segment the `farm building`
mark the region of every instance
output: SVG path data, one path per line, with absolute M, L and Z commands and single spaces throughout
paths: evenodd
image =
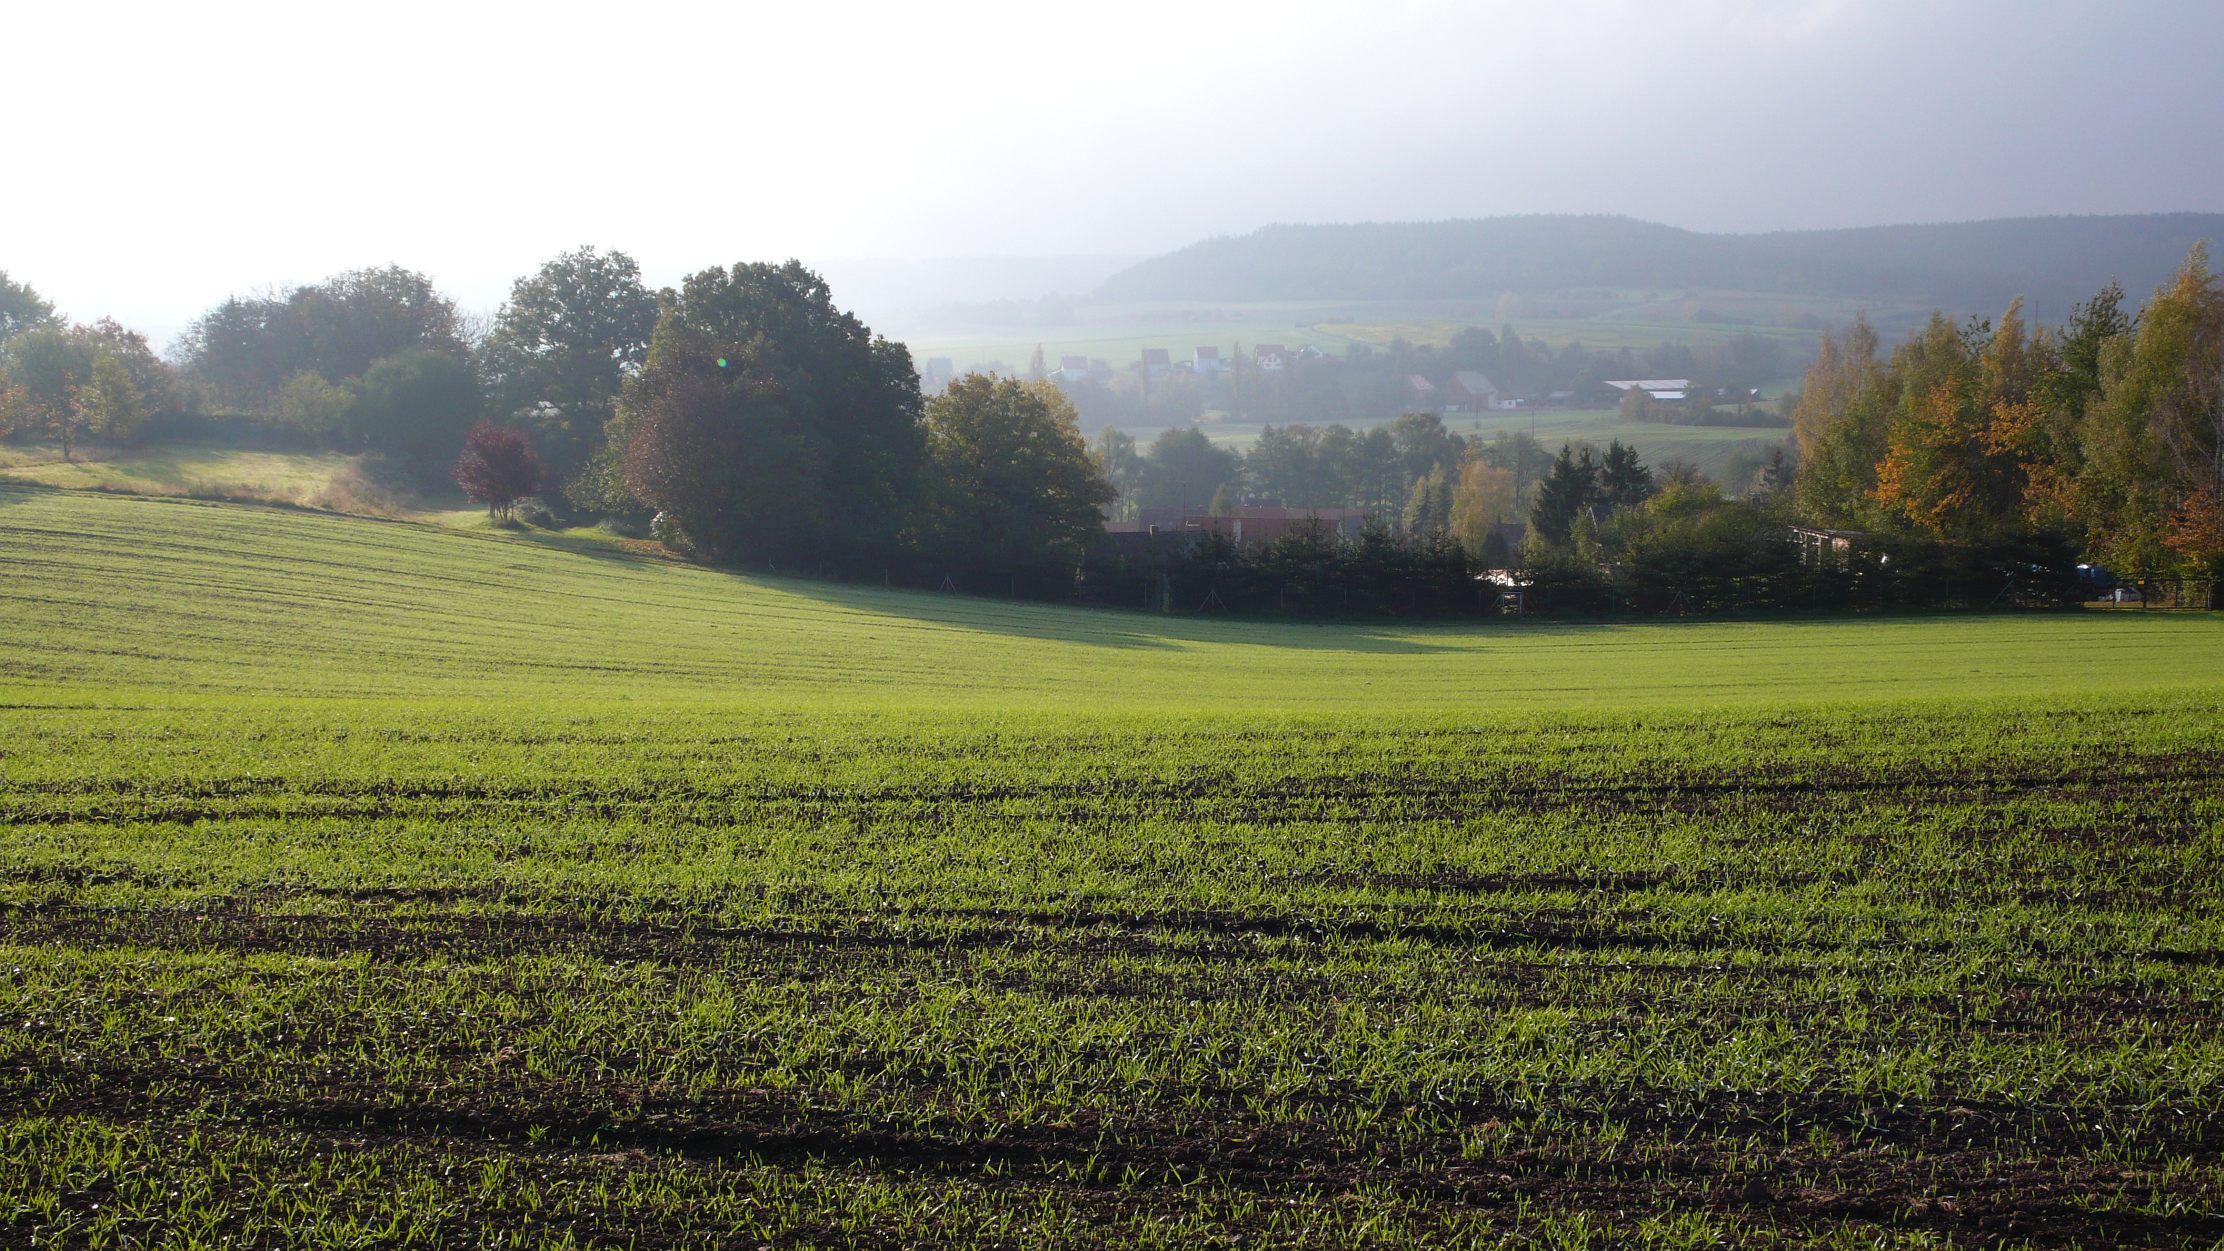
M 1633 390 L 1643 391 L 1652 400 L 1666 402 L 1678 402 L 1684 399 L 1691 384 L 1689 379 L 1640 379 L 1636 380 L 1608 380 L 1604 385 L 1617 391 L 1627 393 Z
M 1481 413 L 1497 407 L 1502 392 L 1485 374 L 1470 370 L 1455 371 L 1442 390 L 1445 412 Z

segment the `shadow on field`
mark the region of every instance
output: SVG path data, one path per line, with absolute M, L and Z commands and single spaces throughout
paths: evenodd
M 477 534 L 524 541 L 546 548 L 605 561 L 631 564 L 646 563 L 679 564 L 727 575 L 733 571 L 698 565 L 664 553 L 655 544 L 642 540 L 596 539 L 532 529 L 521 526 L 515 529 L 489 529 L 484 531 L 456 530 L 456 533 Z
M 9 480 L 0 476 L 0 507 L 31 502 L 35 493 L 55 490 L 42 484 Z
M 1387 654 L 1448 653 L 1465 649 L 1394 634 L 1383 623 L 1266 621 L 1255 618 L 1156 615 L 1115 608 L 872 587 L 795 578 L 748 576 L 776 584 L 783 590 L 833 606 L 962 629 L 1114 649 L 1171 649 L 1194 644 L 1238 644 L 1289 649 Z

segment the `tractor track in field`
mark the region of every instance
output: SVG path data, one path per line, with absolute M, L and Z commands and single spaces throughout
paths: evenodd
M 620 1081 L 584 1086 L 491 1078 L 417 1091 L 336 1084 L 290 1097 L 227 1081 L 220 1067 L 159 1066 L 129 1071 L 55 1073 L 42 1094 L 0 1087 L 0 1112 L 280 1134 L 319 1142 L 405 1144 L 424 1151 L 522 1155 L 549 1162 L 633 1160 L 643 1167 L 715 1167 L 734 1162 L 792 1167 L 815 1163 L 887 1173 L 1044 1186 L 1112 1207 L 1148 1210 L 1198 1185 L 1271 1200 L 1316 1199 L 1368 1184 L 1428 1203 L 1494 1211 L 1530 1201 L 1577 1211 L 1708 1210 L 1799 1229 L 1845 1223 L 1929 1230 L 1962 1241 L 2018 1240 L 2037 1245 L 2197 1246 L 2224 1236 L 2224 1195 L 2185 1195 L 2195 1205 L 2169 1217 L 2130 1210 L 2137 1200 L 2172 1189 L 2152 1169 L 2094 1158 L 2108 1143 L 2100 1109 L 1754 1093 L 1623 1092 L 1556 1113 L 1561 1137 L 1528 1133 L 1481 1158 L 1462 1153 L 1462 1134 L 1518 1122 L 1539 1109 L 1518 1104 L 1442 1103 L 1426 1109 L 1462 1130 L 1388 1132 L 1359 1138 L 1301 1119 L 1272 1122 L 1245 1115 L 1232 1091 L 1208 1114 L 1081 1112 L 1058 1124 L 912 1121 L 821 1108 L 794 1094 L 763 1090 L 717 1092 L 690 1100 Z M 2213 1163 L 2224 1154 L 2224 1120 L 2215 1111 L 2170 1122 L 2140 1147 Z M 1610 1124 L 1625 1146 L 1619 1156 L 1598 1153 L 1593 1134 Z M 23 1069 L 0 1064 L 0 1074 L 23 1079 Z

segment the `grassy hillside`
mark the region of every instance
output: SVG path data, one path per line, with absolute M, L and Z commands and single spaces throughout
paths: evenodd
M 2123 615 L 1854 622 L 1400 628 L 1176 620 L 737 576 L 567 542 L 228 505 L 0 487 L 0 1245 L 1149 1247 L 2213 1245 L 2224 1233 L 2224 906 L 2212 886 L 2224 864 L 2224 619 Z
M 508 692 L 581 700 L 680 699 L 744 705 L 822 701 L 1043 708 L 1110 705 L 1205 713 L 1263 708 L 1432 708 L 1489 712 L 1721 701 L 1783 702 L 1959 693 L 2088 693 L 2180 683 L 2224 635 L 2224 620 L 2138 617 L 1601 626 L 1333 626 L 1179 619 L 757 577 L 627 557 L 552 536 L 452 533 L 435 527 L 185 501 L 0 490 L 0 558 L 11 572 L 0 601 L 13 646 L 0 659 L 0 675 L 17 684 L 197 692 L 416 697 Z

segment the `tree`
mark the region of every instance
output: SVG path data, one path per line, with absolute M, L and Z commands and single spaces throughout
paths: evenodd
M 925 403 L 929 474 L 936 507 L 932 546 L 941 556 L 976 567 L 1053 576 L 1076 569 L 1089 543 L 1102 533 L 1103 509 L 1116 495 L 1092 460 L 1079 433 L 1074 408 L 1053 385 L 973 374 L 955 380 L 944 394 Z
M 1132 520 L 1136 505 L 1136 498 L 1143 484 L 1146 465 L 1134 438 L 1108 425 L 1100 431 L 1091 454 L 1099 472 L 1118 494 L 1113 508 L 1123 519 Z
M 545 469 L 524 431 L 483 419 L 470 429 L 454 468 L 454 478 L 470 500 L 487 505 L 490 517 L 508 518 L 516 500 L 536 494 L 544 485 Z
M 148 414 L 175 410 L 177 404 L 176 371 L 153 351 L 144 335 L 128 329 L 110 317 L 102 317 L 89 326 L 74 328 L 72 332 L 92 354 L 112 355 L 126 372 Z
M 1435 536 L 1444 532 L 1452 519 L 1453 488 L 1443 466 L 1440 462 L 1415 480 L 1410 491 L 1403 519 L 1407 533 L 1419 537 Z
M 86 384 L 78 389 L 77 398 L 84 425 L 88 432 L 107 441 L 114 446 L 120 446 L 135 436 L 148 415 L 144 398 L 123 361 L 113 353 L 101 352 L 93 356 Z
M 480 414 L 480 397 L 476 376 L 467 364 L 454 355 L 414 348 L 376 362 L 365 373 L 356 388 L 354 401 L 347 409 L 341 433 L 352 446 L 388 452 L 407 460 L 446 462 L 453 455 Z
M 627 421 L 626 480 L 637 499 L 673 514 L 687 534 L 725 555 L 878 569 L 905 540 L 922 486 L 925 445 L 918 380 L 907 349 L 872 333 L 857 318 L 836 308 L 825 281 L 793 260 L 783 265 L 747 264 L 691 274 L 671 296 L 652 338 L 645 366 L 626 386 L 619 413 Z
M 54 307 L 30 286 L 12 279 L 4 270 L 0 270 L 0 346 L 18 333 L 29 329 L 53 325 L 57 321 Z
M 1223 483 L 1214 493 L 1208 507 L 1209 515 L 1218 518 L 1226 518 L 1235 516 L 1240 507 L 1237 495 L 1230 484 Z
M 1446 430 L 1439 415 L 1432 413 L 1407 413 L 1398 417 L 1389 427 L 1403 469 L 1403 480 L 1407 482 L 1426 475 L 1436 465 L 1457 466 L 1465 460 L 1465 442 Z
M 187 380 L 218 404 L 257 415 L 273 414 L 282 385 L 306 369 L 335 384 L 364 376 L 374 362 L 418 350 L 467 359 L 463 322 L 452 301 L 439 293 L 426 275 L 394 266 L 345 272 L 314 285 L 227 299 L 191 324 L 173 349 Z
M 6 344 L 5 371 L 10 381 L 10 406 L 5 416 L 11 433 L 42 434 L 59 442 L 65 461 L 73 459 L 84 421 L 77 392 L 91 379 L 92 355 L 82 337 L 57 324 L 45 324 L 15 334 Z
M 1793 416 L 1794 436 L 1802 458 L 1812 457 L 1829 427 L 1845 413 L 1856 394 L 1872 380 L 1877 367 L 1878 338 L 1864 315 L 1860 315 L 1842 336 L 1831 332 L 1823 333 L 1816 358 L 1804 377 Z
M 287 380 L 306 371 L 336 382 L 316 368 L 305 329 L 282 293 L 246 297 L 230 296 L 191 323 L 171 350 L 188 382 L 201 396 L 204 404 L 223 410 L 260 414 L 272 411 L 278 391 Z
M 1239 462 L 1233 454 L 1218 447 L 1197 430 L 1179 428 L 1166 430 L 1152 444 L 1145 457 L 1147 470 L 1144 506 L 1195 511 L 1206 507 L 1218 487 L 1238 479 Z
M 1454 489 L 1450 511 L 1450 532 L 1473 554 L 1482 556 L 1487 540 L 1496 533 L 1495 527 L 1515 515 L 1517 500 L 1512 472 L 1477 459 L 1467 462 L 1462 468 L 1459 482 Z
M 462 324 L 454 302 L 438 292 L 428 275 L 396 266 L 350 270 L 294 292 L 288 301 L 304 331 L 315 368 L 332 382 L 365 375 L 374 363 L 415 349 L 468 359 Z
M 622 476 L 628 495 L 663 513 L 689 541 L 710 555 L 772 559 L 807 553 L 823 502 L 816 496 L 825 472 L 821 447 L 809 438 L 776 382 L 752 368 L 654 370 L 653 363 L 639 388 L 629 389 L 622 418 L 625 430 Z
M 637 263 L 627 254 L 583 247 L 554 258 L 515 283 L 479 350 L 492 410 L 504 414 L 532 413 L 540 444 L 562 473 L 574 471 L 601 439 L 626 379 L 643 366 L 658 314 L 656 297 L 644 286 Z
M 347 425 L 353 398 L 347 387 L 329 382 L 313 371 L 303 370 L 287 380 L 278 394 L 277 415 L 286 425 L 303 432 L 329 438 L 335 436 Z
M 1596 501 L 1599 466 L 1591 447 L 1563 445 L 1539 487 L 1531 518 L 1531 533 L 1549 544 L 1562 545 L 1570 542 L 1577 519 L 1589 520 Z
M 2077 431 L 2083 454 L 2075 485 L 2075 509 L 2111 565 L 2126 571 L 2156 572 L 2178 565 L 2209 573 L 2224 555 L 2204 544 L 2206 501 L 2224 490 L 2224 290 L 2208 267 L 2206 249 L 2197 246 L 2170 284 L 2157 293 L 2140 316 L 2136 332 L 2103 352 L 2101 392 L 2088 407 Z
M 1638 506 L 1651 494 L 1653 483 L 1651 472 L 1642 462 L 1633 448 L 1617 440 L 1612 441 L 1600 461 L 1596 481 L 1595 503 L 1609 513 Z

